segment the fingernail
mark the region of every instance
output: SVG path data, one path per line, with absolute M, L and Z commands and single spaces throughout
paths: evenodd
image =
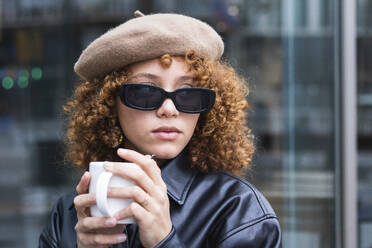
M 124 155 L 127 154 L 127 150 L 122 148 L 120 148 L 119 147 L 118 152 L 120 155 Z
M 125 241 L 127 237 L 125 236 L 127 235 L 121 234 L 117 236 L 119 237 L 117 238 L 119 242 L 121 242 Z
M 105 226 L 111 227 L 115 225 L 116 221 L 116 220 L 111 218 L 107 220 L 106 220 L 105 224 L 107 225 Z

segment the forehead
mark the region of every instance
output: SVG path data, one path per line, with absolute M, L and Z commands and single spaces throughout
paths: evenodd
M 139 76 L 143 77 L 150 74 L 161 76 L 169 75 L 180 76 L 186 76 L 184 75 L 192 76 L 190 69 L 190 65 L 186 63 L 184 58 L 180 57 L 172 57 L 172 62 L 169 68 L 165 68 L 161 63 L 160 58 L 158 58 L 132 64 L 128 69 L 131 78 Z

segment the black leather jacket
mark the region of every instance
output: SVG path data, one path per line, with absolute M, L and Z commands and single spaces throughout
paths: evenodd
M 160 243 L 156 247 L 180 248 L 185 247 L 208 247 L 212 248 L 221 247 L 281 247 L 281 232 L 278 220 L 269 203 L 261 193 L 245 180 L 228 173 L 215 173 L 203 174 L 189 168 L 186 153 L 182 152 L 162 169 L 162 177 L 166 184 L 170 201 L 170 210 L 173 227 L 171 233 Z M 76 247 L 76 234 L 74 227 L 78 221 L 73 203 L 76 192 L 60 198 L 53 208 L 49 223 L 40 236 L 39 247 L 61 247 L 65 248 Z M 135 224 L 127 225 L 126 232 L 129 238 L 124 243 L 112 247 L 142 247 L 140 242 L 138 229 Z

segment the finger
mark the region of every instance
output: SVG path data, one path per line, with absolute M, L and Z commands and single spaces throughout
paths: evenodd
M 106 228 L 98 229 L 94 232 L 96 233 L 111 234 L 119 233 L 123 233 L 126 227 L 126 224 L 118 224 L 120 223 L 116 224 L 116 226 L 110 228 Z M 113 218 L 112 216 L 111 218 Z
M 119 156 L 126 160 L 134 163 L 138 165 L 146 172 L 156 185 L 160 185 L 164 184 L 163 180 L 161 176 L 161 171 L 159 167 L 153 159 L 151 159 L 151 156 L 145 156 L 135 151 L 127 149 L 123 149 L 121 148 L 117 151 Z
M 151 205 L 150 201 L 152 201 L 151 197 L 147 194 L 144 190 L 137 186 L 132 186 L 130 187 L 122 187 L 124 188 L 117 187 L 113 187 L 109 188 L 108 195 L 108 197 L 117 198 L 130 198 L 132 199 L 141 205 L 147 210 L 149 211 Z
M 146 222 L 151 220 L 151 214 L 142 207 L 142 206 L 135 202 L 134 202 L 130 204 L 129 207 L 124 209 L 117 213 L 116 213 L 114 217 L 118 220 L 121 220 L 126 218 L 133 217 L 135 218 L 138 225 L 144 225 Z
M 108 163 L 104 165 L 104 167 L 107 171 L 112 173 L 115 175 L 132 180 L 133 181 L 140 187 L 145 191 L 149 193 L 150 194 L 156 194 L 156 188 L 153 181 L 150 178 L 144 171 L 136 167 L 132 166 L 126 166 L 121 163 Z
M 76 208 L 80 208 L 89 207 L 95 205 L 96 205 L 96 198 L 95 194 L 89 193 L 90 194 L 85 194 L 77 195 L 74 199 L 74 204 Z
M 96 198 L 94 194 L 80 194 L 82 195 L 77 195 L 74 199 L 74 205 L 78 215 L 78 217 L 86 216 L 85 212 L 87 208 L 91 206 L 96 205 Z
M 122 233 L 118 234 L 103 234 L 83 233 L 79 233 L 78 238 L 78 242 L 86 246 L 92 246 L 109 245 L 116 244 L 124 242 L 127 238 L 125 234 Z
M 109 217 L 87 217 L 78 221 L 78 222 L 75 227 L 76 232 L 91 232 L 97 229 L 108 228 L 114 227 L 117 225 L 117 221 L 115 218 Z
M 90 173 L 87 171 L 86 171 L 81 178 L 78 185 L 76 186 L 76 190 L 78 194 L 82 194 L 87 193 L 89 189 L 90 177 Z

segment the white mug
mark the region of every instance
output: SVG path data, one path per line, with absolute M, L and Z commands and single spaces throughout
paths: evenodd
M 128 207 L 133 201 L 133 199 L 107 198 L 108 187 L 126 187 L 136 185 L 133 181 L 114 175 L 110 172 L 108 172 L 104 169 L 103 165 L 110 162 L 104 161 L 106 162 L 90 162 L 89 167 L 89 171 L 91 175 L 91 179 L 89 187 L 89 193 L 96 193 L 96 201 L 97 205 L 91 206 L 91 216 L 100 217 L 112 217 L 118 212 Z M 127 224 L 136 223 L 135 219 L 132 217 L 117 221 L 120 224 Z M 124 166 L 134 166 L 141 169 L 139 166 L 133 163 L 120 163 Z

